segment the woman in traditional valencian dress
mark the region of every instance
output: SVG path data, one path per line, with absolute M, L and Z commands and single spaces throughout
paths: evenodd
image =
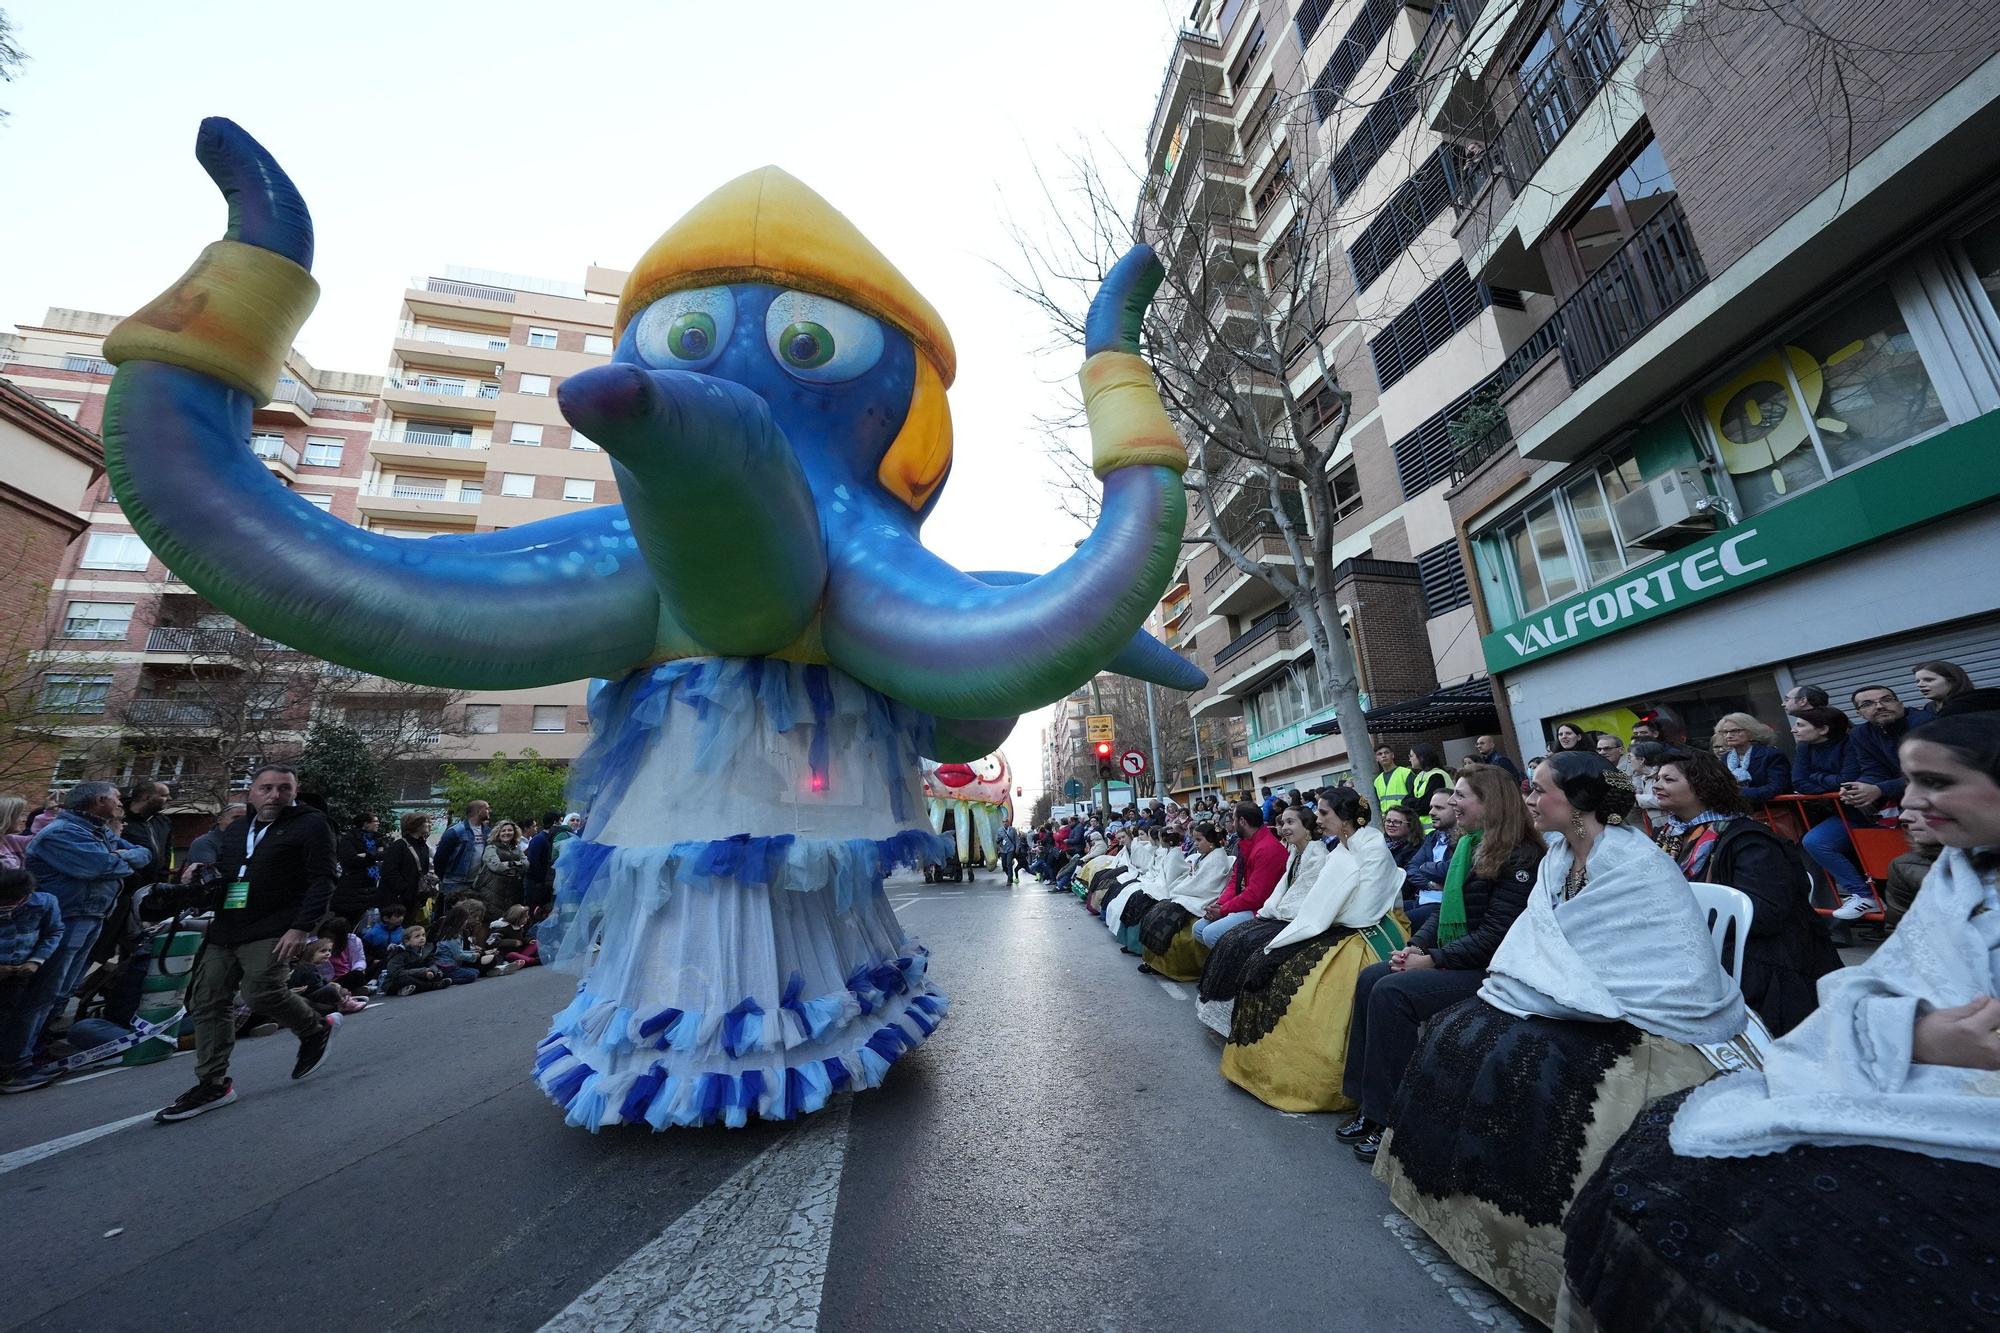
M 1403 877 L 1381 832 L 1369 826 L 1370 808 L 1352 788 L 1337 788 L 1321 794 L 1318 810 L 1319 832 L 1339 839 L 1291 920 L 1250 960 L 1241 980 L 1220 1065 L 1223 1076 L 1277 1109 L 1296 1112 L 1348 1110 L 1355 1104 L 1341 1093 L 1356 979 L 1366 966 L 1385 959 L 1407 941 L 1407 924 L 1398 907 Z
M 1328 848 L 1321 838 L 1315 813 L 1302 804 L 1286 810 L 1277 823 L 1280 836 L 1287 849 L 1287 865 L 1277 887 L 1251 921 L 1223 936 L 1204 963 L 1197 995 L 1197 1018 L 1225 1040 L 1229 1034 L 1235 1000 L 1249 965 L 1292 921 L 1316 883 L 1328 857 Z
M 1704 1081 L 1715 1069 L 1696 1044 L 1728 1043 L 1748 1024 L 1740 990 L 1718 965 L 1704 916 L 1674 862 L 1627 822 L 1636 806 L 1630 779 L 1591 753 L 1557 753 L 1536 768 L 1532 791 L 1536 827 L 1551 836 L 1527 904 L 1492 958 L 1478 994 L 1432 1018 L 1397 1090 L 1375 1167 L 1397 1207 L 1418 1223 L 1454 1260 L 1546 1325 L 1553 1317 L 1561 1280 L 1562 1218 L 1577 1190 L 1646 1102 Z
M 1171 897 L 1159 902 L 1142 920 L 1140 930 L 1143 955 L 1140 971 L 1178 981 L 1191 981 L 1200 977 L 1207 951 L 1193 935 L 1193 926 L 1219 897 L 1232 867 L 1232 859 L 1225 850 L 1222 832 L 1211 822 L 1199 822 L 1193 830 L 1195 861 L 1186 878 L 1178 882 Z
M 1557 1325 L 1573 1329 L 1913 1329 L 1944 1333 L 2000 1328 L 2000 998 L 2000 776 L 2000 715 L 1946 717 L 1911 731 L 1900 746 L 1905 814 L 1918 816 L 1945 848 L 1895 933 L 1866 963 L 1821 977 L 1819 1008 L 1771 1048 L 1760 1071 L 1736 1072 L 1647 1108 L 1580 1193 L 1567 1219 L 1566 1280 Z
M 1171 896 L 1188 871 L 1187 860 L 1180 850 L 1179 839 L 1163 827 L 1149 830 L 1154 852 L 1152 866 L 1107 905 L 1105 922 L 1125 952 L 1136 954 L 1142 949 L 1139 928 L 1146 914 L 1162 900 Z

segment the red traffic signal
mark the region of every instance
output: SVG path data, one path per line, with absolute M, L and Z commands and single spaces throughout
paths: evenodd
M 1100 741 L 1095 744 L 1095 755 L 1101 760 L 1110 758 L 1114 745 L 1108 741 Z

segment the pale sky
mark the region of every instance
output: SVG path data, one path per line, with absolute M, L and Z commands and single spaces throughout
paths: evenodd
M 267 144 L 300 187 L 315 217 L 320 304 L 296 344 L 320 368 L 382 373 L 404 285 L 451 263 L 579 282 L 589 262 L 623 269 L 687 207 L 725 180 L 767 162 L 785 167 L 841 208 L 941 311 L 958 345 L 955 472 L 925 531 L 926 544 L 961 568 L 1050 569 L 1083 533 L 1056 508 L 1036 426 L 1076 367 L 1073 357 L 1036 359 L 1050 331 L 993 268 L 1013 264 L 1006 217 L 1034 226 L 1046 210 L 1033 170 L 1061 171 L 1061 154 L 1088 145 L 1108 162 L 1138 157 L 1185 0 L 1024 0 L 1004 7 L 932 3 L 550 3 L 351 0 L 342 4 L 0 0 L 30 61 L 0 97 L 12 114 L 0 129 L 0 328 L 38 320 L 50 305 L 124 313 L 162 290 L 225 225 L 222 201 L 191 156 L 200 117 L 226 114 Z M 1024 718 L 1005 748 L 1031 802 L 1040 783 L 1036 714 Z

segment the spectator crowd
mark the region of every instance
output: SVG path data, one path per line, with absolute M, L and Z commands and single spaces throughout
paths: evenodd
M 253 775 L 247 801 L 229 805 L 177 856 L 166 783 L 144 782 L 122 791 L 107 781 L 82 781 L 37 811 L 19 796 L 0 796 L 0 1093 L 22 1093 L 46 1086 L 104 1051 L 153 1037 L 196 1052 L 197 1086 L 160 1114 L 163 1120 L 183 1119 L 235 1100 L 227 1063 L 235 1040 L 288 1028 L 301 1040 L 295 1079 L 319 1066 L 340 1020 L 386 998 L 403 998 L 506 974 L 539 963 L 534 927 L 553 899 L 555 864 L 583 818 L 551 811 L 527 820 L 493 818 L 487 802 L 474 800 L 432 845 L 430 816 L 405 813 L 391 837 L 372 813 L 337 831 L 322 799 L 299 791 L 296 772 L 274 764 Z
M 1071 892 L 1144 972 L 1198 985 L 1198 1020 L 1221 1039 L 1220 1074 L 1277 1110 L 1344 1113 L 1335 1135 L 1446 1253 L 1541 1323 L 1558 1328 L 1988 1327 L 2000 1309 L 1990 1205 L 2000 1186 L 2000 692 L 1977 689 L 1954 663 L 1926 662 L 1912 673 L 1916 705 L 1887 684 L 1853 690 L 1845 709 L 1808 684 L 1784 698 L 1789 755 L 1775 726 L 1740 711 L 1721 716 L 1701 745 L 1669 707 L 1646 709 L 1626 736 L 1563 722 L 1544 753 L 1517 767 L 1489 736 L 1454 770 L 1434 744 L 1380 748 L 1373 799 L 1344 786 L 1068 817 L 1032 831 L 1029 871 L 1054 893 Z M 1881 947 L 1846 966 L 1835 941 L 1872 924 Z

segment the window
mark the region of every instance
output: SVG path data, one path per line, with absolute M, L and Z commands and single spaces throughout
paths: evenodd
M 232 791 L 248 789 L 261 761 L 261 756 L 252 754 L 233 756 L 229 762 L 229 783 Z
M 507 497 L 520 498 L 532 498 L 534 493 L 534 476 L 530 474 L 503 473 L 500 495 Z
M 1369 344 L 1380 388 L 1386 391 L 1470 322 L 1494 299 L 1488 288 L 1472 280 L 1461 260 L 1396 315 Z
M 1754 357 L 1700 397 L 1698 408 L 1730 477 L 1745 517 L 1763 511 L 1791 496 L 1947 423 L 1947 415 L 1889 286 L 1878 286 L 1787 338 L 1782 346 Z
M 283 434 L 265 433 L 253 433 L 250 442 L 253 454 L 260 459 L 281 459 L 286 442 Z
M 465 721 L 468 732 L 474 734 L 494 734 L 500 732 L 500 704 L 467 704 L 465 712 Z
M 1590 207 L 1563 228 L 1564 256 L 1574 267 L 1573 277 L 1579 284 L 1582 278 L 1597 271 L 1607 258 L 1676 197 L 1675 184 L 1656 141 L 1649 137 Z
M 610 335 L 598 334 L 584 334 L 584 351 L 590 354 L 610 356 L 613 351 L 613 341 Z
M 551 379 L 548 375 L 523 374 L 520 378 L 518 393 L 530 396 L 548 396 L 551 389 Z
M 149 551 L 137 534 L 124 532 L 94 532 L 89 535 L 85 551 L 80 563 L 83 568 L 141 571 L 147 568 L 150 557 Z
M 1308 435 L 1315 435 L 1339 415 L 1341 408 L 1341 398 L 1339 392 L 1325 380 L 1321 379 L 1309 390 L 1298 397 L 1299 408 L 1305 420 Z
M 198 767 L 197 763 L 188 756 L 170 753 L 133 754 L 124 763 L 120 777 L 121 785 L 129 787 L 141 782 L 152 781 L 173 784 Z
M 298 493 L 300 498 L 324 512 L 330 512 L 334 496 L 329 493 Z
M 308 466 L 336 468 L 341 465 L 344 448 L 342 440 L 307 436 L 302 461 Z
M 128 603 L 71 601 L 66 608 L 63 637 L 72 639 L 121 640 L 126 637 L 134 606 Z
M 67 790 L 89 777 L 91 762 L 89 753 L 81 751 L 65 751 L 59 756 L 52 776 L 51 787 L 60 790 Z
M 563 499 L 567 501 L 594 502 L 595 494 L 595 480 L 570 478 L 564 480 Z
M 76 400 L 42 398 L 37 400 L 44 406 L 61 417 L 73 422 L 79 419 L 82 403 Z
M 1649 549 L 1628 544 L 1619 530 L 1613 504 L 1643 485 L 1644 479 L 1636 459 L 1629 454 L 1605 460 L 1559 485 L 1518 518 L 1499 529 L 1500 553 L 1512 576 L 1517 604 L 1524 615 L 1610 578 L 1657 555 Z M 1426 575 L 1426 598 L 1432 595 L 1432 576 Z M 1420 571 L 1435 551 L 1419 558 Z
M 543 426 L 538 424 L 514 423 L 511 428 L 509 444 L 533 447 L 540 447 L 543 439 Z
M 1336 522 L 1356 512 L 1362 506 L 1362 496 L 1355 465 L 1350 462 L 1335 473 L 1331 481 L 1331 492 L 1334 507 L 1332 517 Z
M 460 482 L 457 500 L 466 503 L 477 503 L 483 496 L 484 490 L 483 483 L 477 482 Z
M 1317 672 L 1309 662 L 1286 670 L 1275 682 L 1251 696 L 1246 711 L 1249 721 L 1250 739 L 1257 740 L 1289 727 L 1325 707 L 1328 701 L 1324 696 Z
M 572 430 L 570 446 L 572 450 L 590 451 L 594 452 L 601 451 L 601 446 L 588 438 L 579 431 Z
M 41 706 L 44 711 L 83 714 L 100 714 L 104 712 L 106 699 L 113 680 L 111 675 L 50 674 L 44 678 Z
M 1261 18 L 1253 18 L 1249 34 L 1240 48 L 1240 54 L 1232 69 L 1230 82 L 1232 87 L 1240 92 L 1265 45 L 1266 35 Z M 1221 30 L 1226 33 L 1228 29 L 1226 25 Z
M 532 722 L 532 731 L 539 733 L 559 733 L 567 730 L 567 707 L 563 705 L 535 705 L 533 709 Z
M 553 329 L 536 327 L 531 326 L 528 332 L 527 345 L 531 347 L 552 349 L 557 347 L 558 341 L 557 331 Z
M 1436 618 L 1470 603 L 1471 597 L 1466 572 L 1456 540 L 1448 540 L 1417 556 L 1417 561 L 1427 618 Z

